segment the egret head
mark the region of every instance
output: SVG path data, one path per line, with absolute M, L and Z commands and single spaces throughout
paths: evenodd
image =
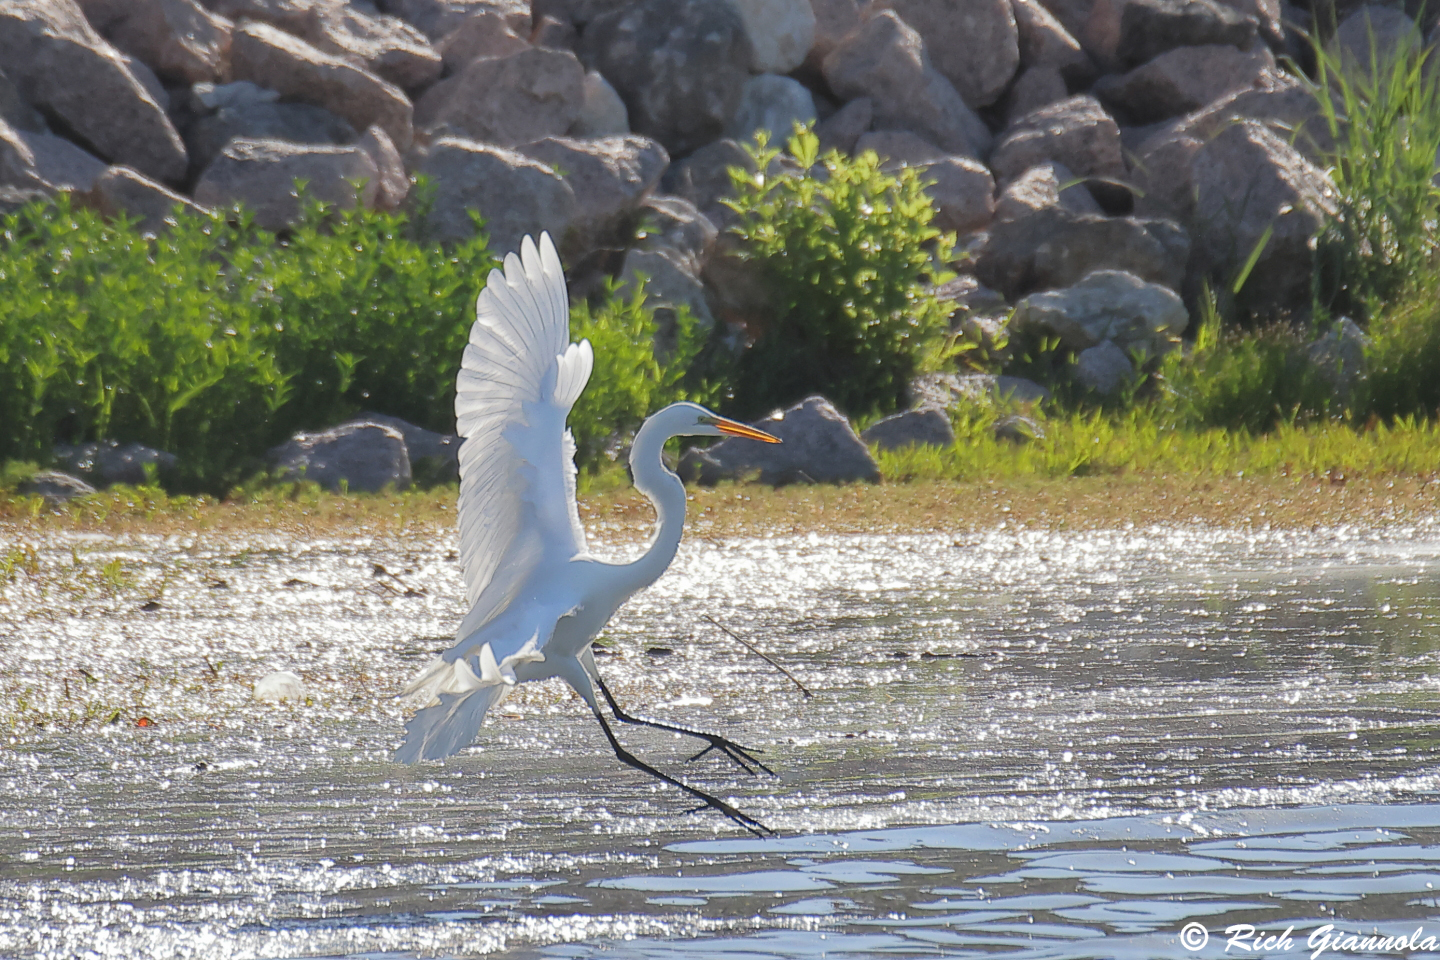
M 657 415 L 666 417 L 667 432 L 672 436 L 735 436 L 770 443 L 781 443 L 780 439 L 765 432 L 716 414 L 697 404 L 685 402 L 673 404 Z

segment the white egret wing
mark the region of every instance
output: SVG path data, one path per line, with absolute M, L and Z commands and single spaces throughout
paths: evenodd
M 574 444 L 565 428 L 565 418 L 587 382 L 594 362 L 589 343 L 569 344 L 568 301 L 562 268 L 549 234 L 542 234 L 539 247 L 527 235 L 519 256 L 508 254 L 503 271 L 493 270 L 477 302 L 477 312 L 457 380 L 456 409 L 458 434 L 464 438 L 459 454 L 460 483 L 459 516 L 460 555 L 471 609 L 457 636 L 465 638 L 507 608 L 542 563 L 560 564 L 585 551 L 586 545 L 575 502 Z

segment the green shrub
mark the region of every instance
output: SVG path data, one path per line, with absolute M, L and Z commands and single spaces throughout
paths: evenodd
M 750 149 L 757 173 L 731 168 L 736 197 L 727 202 L 736 213 L 741 257 L 762 263 L 775 299 L 769 311 L 773 318 L 739 362 L 732 409 L 740 416 L 752 416 L 819 391 L 854 418 L 891 412 L 904 403 L 909 380 L 922 366 L 937 364 L 945 352 L 949 309 L 929 289 L 950 277 L 946 266 L 954 239 L 931 225 L 935 212 L 920 172 L 906 167 L 894 174 L 883 171 L 873 151 L 852 160 L 833 150 L 821 157 L 815 133 L 799 128 L 789 145 L 789 169 L 762 135 Z
M 1347 314 L 1362 323 L 1377 316 L 1383 307 L 1415 288 L 1436 289 L 1438 191 L 1434 182 L 1437 152 L 1440 148 L 1440 90 L 1426 65 L 1429 49 L 1417 28 L 1392 51 L 1377 48 L 1372 35 L 1369 64 L 1343 63 L 1338 52 L 1314 42 L 1317 71 L 1315 93 L 1335 148 L 1329 171 L 1337 187 L 1339 212 L 1317 239 L 1316 304 L 1320 318 Z
M 705 342 L 707 333 L 687 308 L 676 311 L 675 349 L 667 355 L 657 359 L 656 341 L 657 327 L 654 309 L 647 307 L 643 285 L 626 298 L 618 297 L 612 285 L 600 307 L 593 308 L 581 301 L 571 309 L 571 339 L 576 342 L 588 338 L 594 351 L 594 367 L 590 381 L 573 408 L 569 422 L 577 447 L 577 460 L 582 466 L 599 467 L 613 440 L 632 434 L 649 414 L 674 401 L 689 399 L 704 403 L 713 402 L 715 390 L 704 384 L 689 383 L 688 373 Z

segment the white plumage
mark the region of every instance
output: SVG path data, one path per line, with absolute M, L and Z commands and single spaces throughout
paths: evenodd
M 622 602 L 662 574 L 673 558 L 683 529 L 685 494 L 679 479 L 664 466 L 659 455 L 665 441 L 677 435 L 732 435 L 773 442 L 773 437 L 689 403 L 673 404 L 648 419 L 636 435 L 630 459 L 636 486 L 656 504 L 657 532 L 646 554 L 631 564 L 609 564 L 589 556 L 576 502 L 575 447 L 565 421 L 592 374 L 594 358 L 589 342 L 569 343 L 569 307 L 562 267 L 548 234 L 537 245 L 526 236 L 519 256 L 508 254 L 502 270 L 493 270 L 481 295 L 457 380 L 457 431 L 461 437 L 459 513 L 460 554 L 470 607 L 457 632 L 457 643 L 428 666 L 404 691 L 425 703 L 409 723 L 396 759 L 407 763 L 450 756 L 474 741 L 485 716 L 516 683 L 561 676 L 588 702 L 619 759 L 686 791 L 756 833 L 766 828 L 732 807 L 637 760 L 620 746 L 598 706 L 593 686 L 597 684 L 618 719 L 701 737 L 748 771 L 768 769 L 743 748 L 722 737 L 629 716 L 620 709 L 599 678 L 588 646 Z

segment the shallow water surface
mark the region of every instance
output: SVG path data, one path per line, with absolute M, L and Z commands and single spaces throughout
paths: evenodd
M 1333 940 L 1322 956 L 1440 956 L 1440 752 L 1434 738 L 1440 681 L 1440 526 L 1295 532 L 1158 529 L 1069 534 L 1005 530 L 966 536 L 809 537 L 687 542 L 670 573 L 617 616 L 598 664 L 618 697 L 638 712 L 720 731 L 762 750 L 779 778 L 750 778 L 713 755 L 687 764 L 696 744 L 652 731 L 623 731 L 635 752 L 734 802 L 781 834 L 761 841 L 616 762 L 583 705 L 558 684 L 526 686 L 487 723 L 475 747 L 446 761 L 407 768 L 389 762 L 406 714 L 393 695 L 447 639 L 464 610 L 451 540 L 420 537 L 320 541 L 62 537 L 36 544 L 36 562 L 0 590 L 0 957 L 745 957 L 994 956 L 1060 958 L 1310 955 L 1319 937 L 1423 935 L 1401 945 Z M 253 681 L 276 668 L 297 672 L 310 690 L 305 703 L 266 704 L 250 697 Z M 1276 934 L 1292 926 L 1291 947 L 1243 952 L 1222 930 L 1238 923 Z M 792 670 L 814 698 L 701 618 L 711 615 Z

